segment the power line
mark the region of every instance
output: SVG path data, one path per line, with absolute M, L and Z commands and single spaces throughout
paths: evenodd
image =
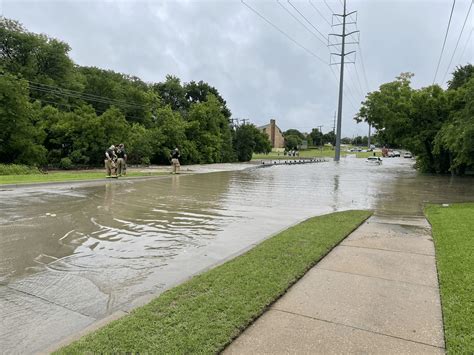
M 370 89 L 369 88 L 368 82 L 366 74 L 365 67 L 363 59 L 362 51 L 360 45 L 360 43 L 358 43 L 359 52 L 360 56 L 360 62 L 362 67 L 363 73 L 363 75 L 367 91 L 368 93 Z
M 354 63 L 354 67 L 356 75 L 357 81 L 359 85 L 360 90 L 363 98 L 364 97 L 365 97 L 363 88 L 362 87 L 359 75 L 357 69 L 357 67 Z
M 133 104 L 128 103 L 123 101 L 102 96 L 91 94 L 86 93 L 74 90 L 62 88 L 61 87 L 49 85 L 28 80 L 26 80 L 29 84 L 39 87 L 43 87 L 60 91 L 63 91 L 72 94 L 79 95 L 85 98 L 94 99 L 99 99 L 108 103 L 112 103 L 118 105 L 124 105 L 132 107 L 141 108 L 147 107 L 145 105 Z
M 312 2 L 313 1 L 309 0 L 310 5 L 314 8 L 323 20 L 330 26 L 332 26 L 330 22 L 327 19 L 320 11 Z
M 472 28 L 469 35 L 462 52 L 460 58 L 459 56 L 459 61 L 461 61 L 464 55 L 464 53 L 466 49 L 471 42 L 470 43 L 470 39 L 474 30 L 474 28 Z
M 135 109 L 139 108 L 143 109 L 149 108 L 145 106 L 139 106 L 131 105 L 124 103 L 115 102 L 103 99 L 96 98 L 84 96 L 79 93 L 73 93 L 65 91 L 53 89 L 45 87 L 42 87 L 38 85 L 30 83 L 29 88 L 36 91 L 53 94 L 59 95 L 64 97 L 68 97 L 72 98 L 81 99 L 85 101 L 89 101 L 118 106 L 119 107 L 131 109 Z
M 323 63 L 327 65 L 330 64 L 321 58 L 316 54 L 301 44 L 291 37 L 285 32 L 278 27 L 269 20 L 262 15 L 256 10 L 242 0 L 240 2 L 244 5 L 270 25 L 292 42 L 304 50 L 312 56 L 316 58 Z
M 326 5 L 332 15 L 334 12 L 328 4 L 326 0 L 324 0 L 325 5 Z
M 453 3 L 451 11 L 447 28 L 442 48 L 437 66 L 433 80 L 433 84 L 435 83 L 436 79 L 437 73 L 439 69 L 440 64 L 444 50 L 448 34 L 452 17 L 453 11 L 455 6 L 456 0 L 453 0 Z
M 460 33 L 454 50 L 449 62 L 448 66 L 441 82 L 442 83 L 443 83 L 445 79 L 450 67 L 451 67 L 452 61 L 456 52 L 457 49 L 464 30 L 465 26 L 470 14 L 472 6 L 474 2 L 473 0 L 471 0 L 471 3 L 467 13 Z
M 289 1 L 291 0 L 287 0 L 288 4 L 294 8 L 307 23 L 311 26 L 327 41 L 327 37 L 322 34 L 305 16 Z M 325 45 L 327 44 L 323 42 Z
M 299 23 L 309 32 L 317 39 L 326 46 L 326 43 L 325 43 L 313 32 L 299 19 L 292 13 L 282 4 L 281 4 L 279 0 L 276 0 L 277 3 L 289 14 Z

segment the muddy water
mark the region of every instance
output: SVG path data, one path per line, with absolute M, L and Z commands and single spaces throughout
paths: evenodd
M 418 175 L 411 167 L 412 161 L 401 159 L 386 159 L 382 166 L 367 165 L 363 160 L 349 157 L 338 164 L 333 162 L 291 166 L 280 166 L 240 171 L 169 177 L 151 180 L 102 182 L 93 184 L 34 188 L 4 189 L 0 192 L 0 310 L 7 310 L 7 320 L 3 320 L 0 341 L 5 349 L 30 351 L 39 349 L 119 309 L 125 309 L 205 268 L 223 260 L 288 226 L 311 216 L 345 209 L 373 209 L 378 215 L 420 215 L 425 202 L 474 201 L 474 179 Z M 65 316 L 78 325 L 39 342 L 33 338 L 41 336 L 41 327 L 36 327 L 36 334 L 23 322 L 27 320 L 40 320 L 43 327 L 59 325 Z M 63 311 L 73 313 L 62 316 Z

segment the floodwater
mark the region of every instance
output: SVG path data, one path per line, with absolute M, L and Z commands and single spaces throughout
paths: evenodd
M 325 163 L 271 167 L 134 181 L 118 181 L 21 188 L 0 188 L 0 312 L 2 316 L 0 331 L 0 348 L 9 352 L 28 352 L 41 350 L 119 309 L 125 310 L 198 272 L 238 253 L 280 230 L 311 216 L 349 209 L 372 209 L 379 215 L 421 216 L 423 205 L 428 202 L 444 203 L 474 201 L 474 178 L 420 175 L 412 169 L 413 161 L 406 159 L 385 159 L 382 166 L 369 165 L 362 159 L 347 157 L 338 164 L 331 161 Z

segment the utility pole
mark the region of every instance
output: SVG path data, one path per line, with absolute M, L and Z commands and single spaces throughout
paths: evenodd
M 336 139 L 336 133 L 335 135 L 336 131 L 336 110 L 334 113 L 333 127 L 333 131 L 335 139 Z M 332 143 L 334 148 L 336 145 L 336 141 L 333 141 Z
M 341 45 L 341 53 L 332 53 L 330 54 L 340 56 L 340 69 L 339 92 L 338 107 L 337 120 L 336 143 L 335 156 L 334 160 L 339 162 L 340 158 L 340 149 L 342 117 L 343 96 L 344 74 L 344 64 L 349 62 L 345 61 L 345 57 L 350 54 L 356 51 L 345 53 L 346 37 L 358 32 L 360 31 L 353 31 L 349 33 L 346 33 L 346 25 L 350 24 L 354 24 L 357 22 L 346 22 L 347 17 L 355 13 L 355 11 L 348 13 L 346 11 L 346 0 L 343 0 L 343 14 L 333 14 L 333 19 L 335 15 L 338 19 L 338 17 L 342 17 L 342 24 L 337 24 L 332 26 L 337 26 L 342 25 L 342 34 L 330 34 L 330 36 L 336 36 L 341 38 L 342 43 L 333 44 L 329 43 L 328 42 L 328 46 Z M 349 42 L 346 44 L 356 44 L 359 42 Z M 330 65 L 334 65 L 331 62 Z
M 320 125 L 316 127 L 320 128 L 319 129 L 320 133 L 320 141 L 321 149 L 322 151 L 323 144 L 323 140 L 322 127 L 324 126 Z
M 369 122 L 369 126 L 368 139 L 368 149 L 370 149 L 371 143 L 371 125 Z
M 248 119 L 241 119 L 242 123 L 243 121 L 242 125 L 244 125 L 250 120 Z

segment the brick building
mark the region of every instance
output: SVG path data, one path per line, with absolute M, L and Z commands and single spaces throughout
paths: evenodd
M 271 143 L 272 148 L 284 148 L 284 138 L 282 132 L 276 124 L 276 123 L 275 119 L 271 119 L 269 124 L 259 127 L 257 128 L 268 135 Z

